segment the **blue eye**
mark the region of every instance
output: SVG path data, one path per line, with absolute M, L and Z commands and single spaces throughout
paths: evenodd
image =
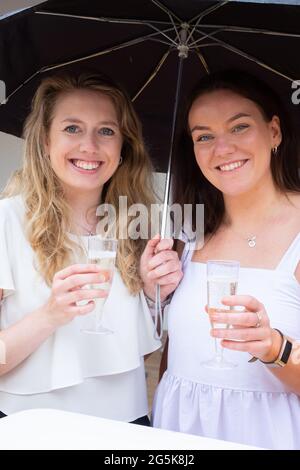
M 68 126 L 63 130 L 71 134 L 73 134 L 77 132 L 79 128 L 77 127 L 79 126 L 74 125 L 70 125 Z
M 99 132 L 101 134 L 107 136 L 111 136 L 115 134 L 115 133 L 112 129 L 104 127 L 105 128 L 101 128 Z
M 206 142 L 214 138 L 213 137 L 212 135 L 201 135 L 197 137 L 196 140 L 198 142 Z
M 239 132 L 249 127 L 249 125 L 247 124 L 240 124 L 236 126 L 232 129 L 232 132 L 237 133 L 235 132 Z

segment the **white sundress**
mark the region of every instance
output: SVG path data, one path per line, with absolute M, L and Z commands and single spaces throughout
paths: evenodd
M 168 367 L 156 391 L 153 410 L 153 425 L 157 427 L 272 449 L 300 449 L 300 397 L 292 392 L 261 362 L 249 363 L 250 354 L 224 349 L 224 354 L 227 359 L 239 365 L 232 370 L 212 370 L 201 366 L 201 362 L 208 360 L 214 355 L 214 340 L 210 335 L 210 323 L 204 308 L 207 302 L 206 275 L 206 264 L 191 261 L 192 251 L 190 249 L 188 258 L 184 264 L 184 278 L 174 294 L 168 313 L 169 346 L 168 359 Z M 250 294 L 263 303 L 269 316 L 271 325 L 294 339 L 300 339 L 300 285 L 293 274 L 300 259 L 300 232 L 288 249 L 275 270 L 252 268 L 240 268 L 238 294 Z

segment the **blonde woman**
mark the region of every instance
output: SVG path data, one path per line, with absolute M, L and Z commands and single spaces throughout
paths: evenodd
M 5 357 L 0 366 L 0 409 L 4 415 L 30 408 L 56 408 L 130 422 L 146 423 L 148 410 L 143 357 L 157 349 L 161 345 L 153 336 L 153 323 L 142 289 L 151 296 L 156 282 L 163 284 L 162 301 L 176 288 L 181 276 L 179 261 L 169 241 L 151 240 L 145 250 L 144 264 L 152 260 L 152 273 L 144 265 L 140 271 L 140 260 L 146 244 L 145 240 L 124 239 L 119 241 L 117 257 L 117 269 L 106 306 L 115 334 L 103 336 L 82 334 L 81 329 L 87 316 L 94 308 L 93 300 L 106 295 L 104 291 L 81 289 L 88 284 L 93 284 L 105 279 L 106 273 L 94 265 L 85 264 L 84 251 L 89 235 L 95 232 L 98 219 L 96 209 L 100 203 L 111 203 L 116 211 L 118 232 L 119 195 L 126 196 L 128 207 L 136 202 L 149 206 L 153 199 L 151 184 L 151 165 L 143 145 L 141 128 L 130 101 L 124 92 L 109 79 L 93 74 L 83 74 L 78 77 L 64 75 L 46 78 L 37 89 L 25 128 L 25 151 L 23 168 L 13 176 L 0 200 L 0 294 L 1 304 L 0 327 L 0 340 L 5 349 Z M 163 264 L 157 274 L 154 270 Z

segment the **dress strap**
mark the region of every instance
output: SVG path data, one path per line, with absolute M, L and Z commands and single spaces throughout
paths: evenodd
M 292 242 L 283 256 L 278 266 L 277 267 L 278 270 L 288 271 L 289 272 L 294 273 L 300 260 L 300 232 L 299 232 Z
M 195 248 L 196 238 L 189 238 L 186 233 L 182 230 L 178 238 L 185 243 L 185 245 L 181 256 L 181 260 L 183 269 L 185 269 L 186 266 L 191 259 Z

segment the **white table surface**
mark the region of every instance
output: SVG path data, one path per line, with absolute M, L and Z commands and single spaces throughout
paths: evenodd
M 7 417 L 0 419 L 0 450 L 23 449 L 78 449 L 131 450 L 144 449 L 185 450 L 206 449 L 247 450 L 256 448 L 233 443 L 186 434 L 157 429 L 74 413 L 50 409 L 35 409 L 15 413 Z

